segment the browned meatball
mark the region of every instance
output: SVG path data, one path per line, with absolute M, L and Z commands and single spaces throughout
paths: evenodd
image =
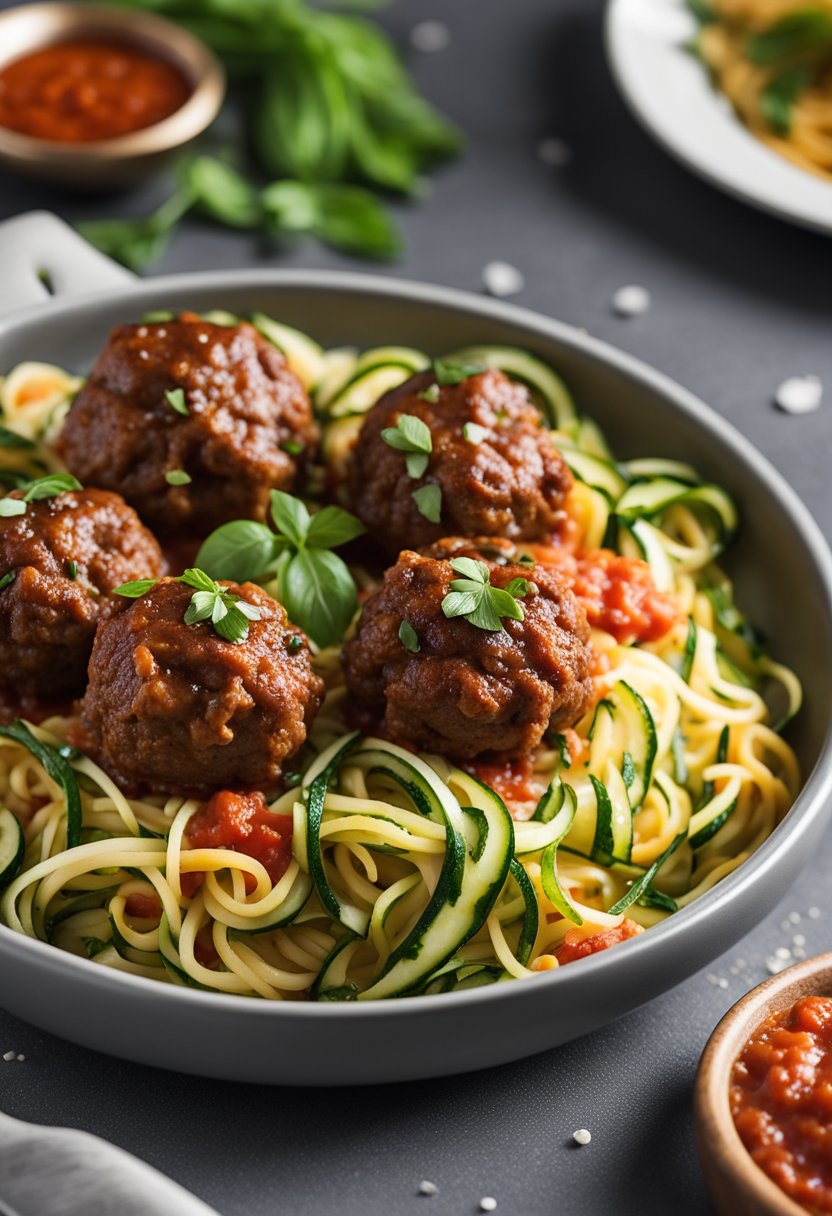
M 313 671 L 307 642 L 301 631 L 289 625 L 283 607 L 254 584 L 222 584 L 260 610 L 261 618 L 250 622 L 247 640 L 233 644 L 218 635 L 209 621 L 187 626 L 183 619 L 194 591 L 175 579 L 164 579 L 126 611 L 100 627 L 90 663 L 89 684 L 82 706 L 83 743 L 126 791 L 204 795 L 225 787 L 273 789 L 279 784 L 283 764 L 302 747 L 323 695 L 323 682 Z
M 247 323 L 232 327 L 209 324 L 192 313 L 173 321 L 116 327 L 72 406 L 56 446 L 69 468 L 80 480 L 120 491 L 148 524 L 166 532 L 191 532 L 202 536 L 221 523 L 236 518 L 265 518 L 271 489 L 291 489 L 317 435 L 309 397 L 281 354 Z M 182 471 L 190 477 L 190 484 L 170 485 L 165 475 Z M 180 413 L 165 395 L 169 394 L 188 411 Z
M 496 535 L 533 540 L 549 536 L 559 525 L 563 503 L 572 483 L 570 470 L 553 446 L 538 409 L 531 403 L 526 389 L 494 370 L 474 375 L 457 384 L 437 388 L 432 372 L 421 373 L 383 396 L 368 413 L 354 449 L 351 466 L 352 507 L 370 532 L 391 554 L 408 547 L 418 548 L 453 532 L 468 536 Z M 432 447 L 425 475 L 416 479 L 409 477 L 404 453 L 385 442 L 381 432 L 394 427 L 401 415 L 415 415 L 430 428 Z M 413 497 L 414 490 L 431 484 L 441 490 L 441 519 L 437 524 L 424 517 Z M 465 437 L 466 423 L 482 429 L 473 432 L 476 443 Z
M 98 622 L 123 610 L 125 600 L 111 594 L 115 586 L 142 577 L 157 577 L 162 571 L 162 557 L 156 539 L 144 528 L 135 512 L 116 494 L 94 489 L 63 492 L 53 497 L 27 503 L 25 514 L 0 518 L 0 578 L 10 579 L 0 594 L 0 683 L 15 700 L 57 699 L 79 695 L 85 686 L 87 666 Z
M 534 749 L 549 726 L 556 730 L 573 723 L 583 714 L 592 690 L 589 628 L 582 608 L 561 578 L 551 570 L 487 562 L 493 587 L 504 588 L 515 578 L 527 578 L 533 583 L 523 601 L 525 620 L 504 619 L 501 632 L 486 632 L 463 617 L 446 618 L 441 607 L 452 580 L 459 578 L 448 562 L 405 551 L 386 573 L 383 586 L 366 601 L 355 638 L 345 645 L 343 657 L 346 680 L 359 724 L 369 728 L 378 726 L 394 740 L 465 760 L 484 753 L 515 755 Z M 414 629 L 420 650 L 408 651 L 398 635 L 403 619 Z

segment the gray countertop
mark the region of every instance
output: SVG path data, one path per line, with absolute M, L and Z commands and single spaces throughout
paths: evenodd
M 478 291 L 486 262 L 506 259 L 527 276 L 519 303 L 584 327 L 672 375 L 730 419 L 774 461 L 832 535 L 832 494 L 829 489 L 830 403 L 810 417 L 787 417 L 772 408 L 772 393 L 787 376 L 814 371 L 832 392 L 832 242 L 753 212 L 688 175 L 641 134 L 615 92 L 602 54 L 602 0 L 446 0 L 429 8 L 418 0 L 400 0 L 381 18 L 405 48 L 414 22 L 439 16 L 451 28 L 452 44 L 439 54 L 409 55 L 420 86 L 469 133 L 469 153 L 435 175 L 431 197 L 417 205 L 396 207 L 409 245 L 401 263 L 383 271 Z M 710 1211 L 694 1154 L 691 1091 L 697 1058 L 714 1024 L 732 1002 L 766 975 L 766 959 L 801 933 L 811 954 L 830 947 L 832 834 L 790 895 L 747 939 L 709 969 L 608 1029 L 544 1055 L 488 1072 L 435 1082 L 339 1091 L 273 1090 L 197 1080 L 115 1061 L 57 1040 L 0 1012 L 0 1050 L 24 1053 L 25 1062 L 0 1063 L 0 1106 L 18 1117 L 97 1132 L 162 1169 L 228 1216 L 461 1214 L 477 1212 L 481 1196 L 494 1195 L 499 1212 L 538 1216 L 561 1210 L 576 1216 L 698 1214 Z M 331 267 L 356 263 L 311 245 L 280 255 L 259 248 L 255 238 L 196 224 L 184 226 L 157 271 L 263 264 Z M 165 191 L 159 181 L 122 200 L 81 200 L 0 176 L 0 218 L 40 206 L 70 217 L 147 210 Z M 624 322 L 611 313 L 613 290 L 629 282 L 649 287 L 654 307 L 644 317 Z M 562 137 L 575 153 L 569 166 L 555 170 L 539 162 L 535 146 L 546 136 Z M 571 1145 L 571 1133 L 580 1126 L 593 1131 L 589 1147 Z M 441 1188 L 435 1199 L 417 1197 L 423 1177 Z

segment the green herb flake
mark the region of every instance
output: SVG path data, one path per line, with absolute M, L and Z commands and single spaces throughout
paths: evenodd
M 76 581 L 77 578 L 78 568 L 77 564 L 73 559 L 67 563 L 66 573 L 68 578 L 72 581 Z
M 305 445 L 297 440 L 287 440 L 280 444 L 281 450 L 292 456 L 299 456 L 305 449 Z
M 530 553 L 523 553 L 517 557 L 516 564 L 530 569 L 534 568 L 536 564 L 534 559 Z
M 400 640 L 405 649 L 411 653 L 417 653 L 421 650 L 421 646 L 415 630 L 411 624 L 406 620 L 402 620 L 399 627 L 398 634 Z
M 12 584 L 13 584 L 16 578 L 16 570 L 11 570 L 0 578 L 0 591 L 4 590 Z
M 485 563 L 470 558 L 460 557 L 451 560 L 450 564 L 453 571 L 464 576 L 451 582 L 449 592 L 442 601 L 443 614 L 449 618 L 464 617 L 472 624 L 485 631 L 498 632 L 503 628 L 502 619 L 524 620 L 525 609 L 518 599 L 529 593 L 530 587 L 525 579 L 513 579 L 506 589 L 492 587 L 489 569 Z
M 440 393 L 439 383 L 434 382 L 424 390 L 418 394 L 419 398 L 429 404 L 438 404 Z
M 174 320 L 174 312 L 167 310 L 150 310 L 141 315 L 141 323 L 145 324 L 164 323 L 169 322 Z
M 442 492 L 439 486 L 434 484 L 429 484 L 412 491 L 412 497 L 416 504 L 420 514 L 430 522 L 438 524 L 441 520 Z
M 137 580 L 123 584 L 113 589 L 113 594 L 132 599 L 141 597 L 148 593 L 158 583 L 159 579 L 148 579 L 144 580 Z
M 294 635 L 287 641 L 287 648 L 290 654 L 296 653 L 303 647 L 303 639 L 298 635 Z
M 445 386 L 450 386 L 458 384 L 472 376 L 477 375 L 486 370 L 482 365 L 447 362 L 440 360 L 434 360 L 433 367 L 438 385 Z
M 69 474 L 52 474 L 29 481 L 23 489 L 23 501 L 27 503 L 33 501 L 38 501 L 57 496 L 65 492 L 82 490 L 82 485 L 78 480 Z
M 408 475 L 415 480 L 422 477 L 427 469 L 432 448 L 432 438 L 430 430 L 423 420 L 414 415 L 402 414 L 398 419 L 395 427 L 385 428 L 381 433 L 381 438 L 388 446 L 404 453 Z
M 11 517 L 23 515 L 26 511 L 26 504 L 21 498 L 6 497 L 0 500 L 0 517 Z
M 189 409 L 186 402 L 184 390 L 180 387 L 165 392 L 165 398 L 167 402 L 176 413 L 187 417 L 189 414 Z
M 463 435 L 466 441 L 472 445 L 477 446 L 483 442 L 488 436 L 488 428 L 472 422 L 464 423 L 463 430 Z
M 181 469 L 175 469 L 168 471 L 165 475 L 165 480 L 169 486 L 183 486 L 191 484 L 192 478 L 188 473 Z
M 193 625 L 205 621 L 210 621 L 216 633 L 224 639 L 235 644 L 244 642 L 248 638 L 250 621 L 262 619 L 260 608 L 245 601 L 237 594 L 230 592 L 198 568 L 189 568 L 176 580 L 195 589 L 183 619 L 186 625 Z

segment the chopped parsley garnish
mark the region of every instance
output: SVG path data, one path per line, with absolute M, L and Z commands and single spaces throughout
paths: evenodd
M 7 497 L 0 500 L 0 517 L 11 517 L 25 514 L 26 510 L 26 504 L 22 499 Z
M 534 568 L 535 564 L 535 560 L 530 553 L 524 553 L 516 558 L 516 564 L 528 568 Z
M 67 563 L 67 577 L 72 581 L 76 581 L 78 569 L 77 564 L 73 559 Z
M 427 468 L 432 447 L 432 439 L 430 429 L 422 420 L 414 415 L 403 414 L 398 417 L 396 426 L 383 429 L 380 436 L 388 446 L 404 453 L 408 475 L 412 478 L 417 479 L 424 475 Z
M 472 422 L 464 423 L 463 430 L 463 435 L 466 441 L 475 446 L 481 444 L 486 438 L 488 434 L 488 429 L 478 424 Z
M 25 514 L 27 503 L 46 499 L 57 496 L 67 491 L 79 490 L 83 488 L 80 482 L 69 474 L 51 474 L 25 482 L 17 488 L 23 491 L 21 498 L 5 498 L 0 501 L 0 517 L 11 517 Z
M 280 444 L 281 450 L 290 455 L 295 456 L 300 455 L 305 449 L 305 445 L 297 440 L 287 440 Z
M 482 365 L 447 362 L 440 360 L 434 360 L 433 367 L 438 384 L 444 386 L 455 385 L 470 377 L 482 373 L 485 369 Z
M 429 404 L 436 404 L 439 399 L 440 392 L 438 383 L 434 382 L 424 390 L 418 394 L 419 398 Z
M 295 653 L 303 647 L 303 639 L 298 635 L 294 635 L 288 640 L 287 647 L 290 653 Z
M 16 578 L 16 570 L 11 570 L 0 578 L 0 591 L 4 590 L 14 582 Z
M 530 585 L 524 578 L 514 578 L 504 590 L 491 586 L 489 568 L 485 563 L 464 557 L 451 559 L 451 568 L 463 578 L 452 581 L 450 591 L 442 601 L 443 614 L 448 618 L 463 617 L 478 628 L 496 633 L 502 629 L 502 617 L 522 621 L 526 612 L 519 600 L 530 592 Z
M 399 639 L 406 650 L 411 653 L 419 653 L 421 646 L 418 637 L 414 628 L 408 621 L 403 619 L 400 624 L 398 632 Z
M 242 643 L 248 638 L 250 620 L 260 620 L 261 608 L 248 603 L 239 596 L 228 591 L 198 568 L 190 568 L 175 580 L 191 587 L 194 591 L 183 619 L 185 624 L 190 625 L 209 620 L 218 635 L 231 643 Z M 114 589 L 114 593 L 129 598 L 139 598 L 146 594 L 158 583 L 157 579 L 133 581 Z
M 441 488 L 433 483 L 414 490 L 412 496 L 421 515 L 432 523 L 439 523 L 441 518 L 442 494 Z
M 184 390 L 180 387 L 165 392 L 165 399 L 174 411 L 183 416 L 189 416 L 189 411 L 185 397 Z
M 166 483 L 172 486 L 182 486 L 191 484 L 192 478 L 188 473 L 181 469 L 175 469 L 168 471 L 165 475 Z

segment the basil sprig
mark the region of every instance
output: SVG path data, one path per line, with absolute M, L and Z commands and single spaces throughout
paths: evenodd
M 442 601 L 443 614 L 449 618 L 464 617 L 473 625 L 485 631 L 496 632 L 502 630 L 502 617 L 522 621 L 526 612 L 519 600 L 528 594 L 531 588 L 529 582 L 522 578 L 514 578 L 505 589 L 491 586 L 489 568 L 485 563 L 465 557 L 451 559 L 450 565 L 454 572 L 465 576 L 450 583 L 451 590 Z
M 390 447 L 404 453 L 407 471 L 411 478 L 418 479 L 424 474 L 428 466 L 430 453 L 432 452 L 432 438 L 430 429 L 423 420 L 414 415 L 402 414 L 398 419 L 395 427 L 389 427 L 381 430 L 381 438 Z
M 83 489 L 82 484 L 69 474 L 50 474 L 45 476 L 25 482 L 18 488 L 24 491 L 20 498 L 7 497 L 0 500 L 0 517 L 10 517 L 24 515 L 28 502 L 43 500 L 57 496 L 64 492 Z
M 278 593 L 290 619 L 321 648 L 340 642 L 357 608 L 356 588 L 348 567 L 332 550 L 362 534 L 365 529 L 355 517 L 338 507 L 330 506 L 312 515 L 300 499 L 281 491 L 273 491 L 271 497 L 271 516 L 276 533 L 265 524 L 249 520 L 232 521 L 216 529 L 203 543 L 197 556 L 198 565 L 215 577 L 236 581 L 259 580 L 275 572 L 278 582 Z
M 261 609 L 247 602 L 240 596 L 223 587 L 199 568 L 189 568 L 175 580 L 191 587 L 194 591 L 183 619 L 185 624 L 192 625 L 209 620 L 218 636 L 232 643 L 242 643 L 247 639 L 249 632 L 249 621 L 261 619 Z M 114 589 L 114 594 L 129 598 L 141 598 L 157 585 L 159 579 L 146 579 L 126 583 Z

